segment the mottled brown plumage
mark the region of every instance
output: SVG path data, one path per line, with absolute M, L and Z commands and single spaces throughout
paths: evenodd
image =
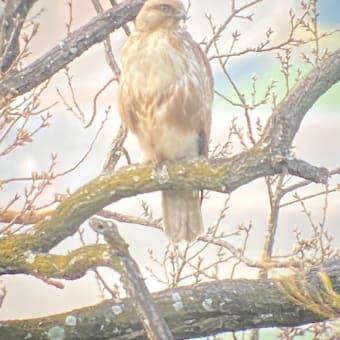
M 122 119 L 128 128 L 136 135 L 143 153 L 145 162 L 157 163 L 197 157 L 201 155 L 207 156 L 211 121 L 211 109 L 213 97 L 213 81 L 210 65 L 204 53 L 186 30 L 180 26 L 186 14 L 183 4 L 180 0 L 147 0 L 137 17 L 136 24 L 136 30 L 128 39 L 122 51 L 123 69 L 120 86 L 119 107 Z M 174 243 L 183 239 L 193 242 L 203 231 L 203 225 L 198 191 L 178 190 L 168 190 L 163 192 L 163 219 L 165 232 Z

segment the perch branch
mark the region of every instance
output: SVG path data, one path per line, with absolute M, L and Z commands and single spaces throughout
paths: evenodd
M 73 235 L 81 224 L 106 206 L 123 198 L 145 193 L 172 188 L 186 188 L 205 189 L 223 192 L 232 192 L 237 188 L 259 177 L 273 175 L 282 172 L 283 168 L 276 163 L 272 164 L 272 156 L 268 149 L 256 149 L 256 148 L 228 159 L 204 160 L 192 160 L 166 165 L 156 169 L 149 165 L 136 165 L 125 167 L 111 173 L 104 173 L 80 188 L 76 192 L 65 198 L 55 210 L 41 221 L 33 226 L 28 233 L 7 236 L 0 239 L 0 267 L 5 271 L 13 266 L 13 261 L 25 261 L 25 254 L 48 251 L 67 237 Z M 289 171 L 289 161 L 283 165 Z M 319 180 L 323 178 L 314 178 Z
M 29 233 L 13 235 L 0 239 L 0 263 L 10 265 L 13 254 L 27 251 L 38 252 L 46 252 L 55 246 L 65 238 L 74 234 L 82 223 L 104 207 L 123 198 L 145 193 L 172 188 L 188 188 L 205 189 L 223 192 L 232 192 L 237 188 L 257 178 L 282 172 L 282 167 L 276 163 L 272 164 L 272 156 L 268 149 L 253 149 L 228 159 L 204 160 L 192 160 L 166 165 L 158 169 L 148 165 L 135 165 L 122 168 L 112 173 L 104 173 L 80 188 L 61 202 L 51 215 L 47 216 L 40 222 L 33 226 Z M 289 162 L 283 166 L 289 169 Z

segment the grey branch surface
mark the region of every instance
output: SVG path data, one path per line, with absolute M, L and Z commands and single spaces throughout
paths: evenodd
M 2 17 L 0 22 L 1 26 L 0 52 L 1 58 L 1 71 L 3 72 L 7 71 L 15 59 L 18 55 L 20 51 L 20 47 L 19 39 L 21 30 L 27 15 L 29 11 L 33 5 L 37 0 L 14 0 L 10 1 L 7 1 L 5 8 L 3 17 Z
M 277 327 L 292 327 L 308 323 L 324 321 L 327 317 L 319 315 L 308 309 L 306 305 L 293 303 L 288 296 L 279 286 L 277 281 L 265 280 L 223 280 L 217 282 L 213 282 L 167 290 L 153 295 L 154 300 L 176 339 L 213 335 L 220 332 L 242 330 L 252 328 Z M 134 306 L 130 299 L 119 302 L 108 300 L 96 306 L 71 311 L 67 313 L 32 320 L 2 321 L 0 331 L 0 339 L 26 339 L 29 333 L 32 339 L 52 339 L 52 335 L 67 339 L 79 338 L 84 339 L 145 339 L 146 335 L 141 322 L 136 314 Z M 325 292 L 325 285 L 320 279 L 320 271 L 326 272 L 333 285 L 334 294 L 340 294 L 340 258 L 335 258 L 325 263 L 323 267 L 315 267 L 306 277 L 306 282 L 300 284 L 305 292 L 307 288 L 312 302 L 322 304 L 317 298 L 321 292 Z
M 229 159 L 207 160 L 191 160 L 168 165 L 158 169 L 148 165 L 135 165 L 122 168 L 114 172 L 103 174 L 83 186 L 62 201 L 58 207 L 48 216 L 32 227 L 29 233 L 8 236 L 0 239 L 0 272 L 4 275 L 8 269 L 12 272 L 15 265 L 27 261 L 28 254 L 46 252 L 76 232 L 81 224 L 106 206 L 121 199 L 139 194 L 172 188 L 187 188 L 206 189 L 223 192 L 231 192 L 257 178 L 280 173 L 285 169 L 290 170 L 290 163 L 294 163 L 294 173 L 298 172 L 299 164 L 303 164 L 304 169 L 310 169 L 302 175 L 305 179 L 313 177 L 314 181 L 323 182 L 327 181 L 328 173 L 324 168 L 317 168 L 300 161 L 285 160 L 280 156 L 278 160 L 272 155 L 269 148 L 248 151 Z
M 99 15 L 89 22 L 75 31 L 45 54 L 21 70 L 13 74 L 7 79 L 3 80 L 0 84 L 0 96 L 4 96 L 11 92 L 11 96 L 19 96 L 31 90 L 51 77 L 83 53 L 93 45 L 102 41 L 112 32 L 135 18 L 144 1 L 140 0 L 128 0 L 120 3 L 115 7 Z
M 273 150 L 286 154 L 291 145 L 296 134 L 305 115 L 321 95 L 340 80 L 340 49 L 337 49 L 327 58 L 322 61 L 312 70 L 307 74 L 290 90 L 289 94 L 285 99 L 281 101 L 272 114 L 267 124 L 261 143 L 269 143 Z
M 121 264 L 121 268 L 120 272 L 123 278 L 124 287 L 128 294 L 146 331 L 147 335 L 150 340 L 158 340 L 160 339 L 169 340 L 173 339 L 171 332 L 163 317 L 159 312 L 151 296 L 140 272 L 137 264 L 128 251 L 128 245 L 120 235 L 117 227 L 111 220 L 107 220 L 93 216 L 89 221 L 90 226 L 97 232 L 102 234 L 114 254 L 113 257 L 118 257 Z

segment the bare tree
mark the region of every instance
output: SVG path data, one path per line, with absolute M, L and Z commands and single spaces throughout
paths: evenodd
M 58 289 L 64 288 L 64 281 L 84 277 L 89 270 L 94 271 L 104 301 L 92 307 L 84 307 L 61 314 L 25 320 L 0 321 L 0 339 L 44 339 L 99 338 L 136 339 L 148 337 L 154 339 L 189 338 L 250 329 L 250 338 L 259 338 L 261 328 L 276 327 L 277 338 L 289 339 L 308 331 L 317 339 L 335 339 L 339 336 L 340 280 L 339 234 L 333 233 L 327 219 L 333 218 L 329 206 L 339 201 L 339 165 L 328 170 L 323 164 L 314 165 L 294 153 L 296 134 L 304 128 L 302 122 L 318 99 L 340 80 L 340 50 L 331 42 L 339 39 L 339 27 L 331 27 L 326 31 L 319 23 L 318 0 L 307 0 L 287 10 L 283 18 L 288 28 L 285 34 L 276 34 L 271 22 L 257 36 L 258 41 L 247 41 L 241 25 L 251 29 L 268 0 L 224 1 L 215 4 L 226 11 L 223 18 L 208 13 L 203 19 L 210 31 L 201 40 L 202 49 L 208 54 L 216 75 L 216 101 L 226 111 L 234 114 L 223 134 L 223 140 L 212 140 L 209 160 L 199 159 L 153 167 L 149 165 L 132 164 L 124 127 L 114 124 L 116 131 L 105 163 L 98 163 L 98 145 L 105 140 L 105 129 L 113 130 L 110 120 L 114 115 L 114 94 L 120 75 L 119 58 L 114 37 L 123 40 L 133 29 L 133 21 L 142 5 L 143 0 L 109 1 L 91 0 L 93 18 L 74 30 L 76 0 L 65 2 L 68 14 L 64 38 L 42 55 L 30 52 L 42 34 L 38 23 L 42 15 L 40 1 L 8 0 L 3 6 L 1 22 L 0 141 L 1 183 L 2 197 L 0 211 L 0 275 L 24 274 L 33 276 Z M 115 203 L 122 199 L 166 189 L 183 188 L 205 189 L 204 202 L 222 206 L 208 227 L 206 234 L 191 244 L 166 245 L 163 252 L 157 251 L 157 244 L 148 250 L 148 265 L 133 259 L 126 241 L 120 236 L 116 223 L 120 223 L 120 233 L 138 224 L 144 231 L 161 229 L 162 223 L 148 202 L 143 199 L 139 213 L 122 213 Z M 28 145 L 42 151 L 47 140 L 44 133 L 54 122 L 61 109 L 86 137 L 87 144 L 76 161 L 71 150 L 67 167 L 61 170 L 58 150 L 58 137 L 51 151 L 50 162 L 38 171 L 24 170 L 24 175 L 18 175 L 14 168 Z M 236 189 L 249 186 L 254 180 L 260 180 L 267 193 L 268 215 L 260 237 L 252 221 L 227 228 L 226 217 Z M 99 42 L 103 59 L 91 62 L 104 64 L 105 72 L 98 88 L 88 85 L 91 105 L 86 106 L 80 93 L 80 83 L 72 70 Z M 265 75 L 251 76 L 244 86 L 232 72 L 235 62 L 258 56 L 278 63 L 276 79 L 269 79 Z M 286 207 L 291 207 L 295 217 L 302 212 L 308 222 L 308 233 L 298 226 L 290 233 L 291 246 L 280 248 L 283 227 L 281 215 Z M 75 188 L 70 178 L 82 176 L 90 167 L 100 174 Z M 59 254 L 53 251 L 71 236 L 78 245 Z M 316 222 L 309 208 L 309 202 L 321 202 L 321 219 Z M 121 281 L 105 276 L 99 268 L 105 266 L 121 274 Z M 0 306 L 5 303 L 10 286 L 3 286 L 0 290 Z M 261 237 L 259 250 L 254 254 L 250 244 Z M 151 294 L 148 290 L 152 283 L 165 290 Z M 215 5 L 203 4 L 206 14 Z M 187 0 L 188 12 L 196 5 Z M 260 64 L 258 74 L 264 70 Z

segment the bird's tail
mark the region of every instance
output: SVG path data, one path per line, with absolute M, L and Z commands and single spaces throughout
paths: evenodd
M 195 240 L 198 236 L 202 234 L 204 230 L 201 211 L 201 203 L 199 191 L 177 190 L 167 190 L 162 192 L 163 216 L 163 227 L 166 234 L 171 241 L 175 243 L 184 240 L 191 242 Z

